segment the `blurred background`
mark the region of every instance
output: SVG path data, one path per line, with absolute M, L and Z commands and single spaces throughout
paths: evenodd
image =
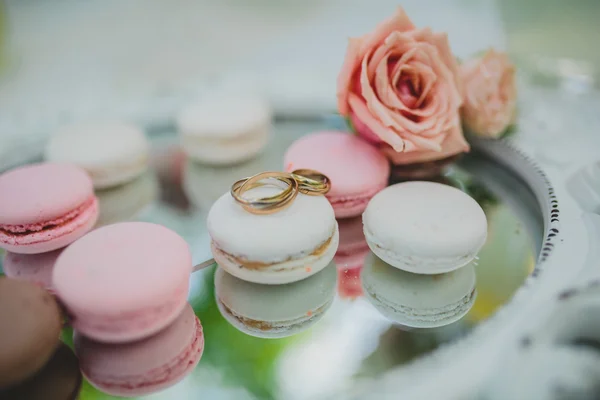
M 548 137 L 564 135 L 566 123 L 560 120 L 574 115 L 569 107 L 588 107 L 580 115 L 595 117 L 594 125 L 584 118 L 568 122 L 570 135 L 589 133 L 590 126 L 600 126 L 597 114 L 600 58 L 596 43 L 600 35 L 600 0 L 371 0 L 195 0 L 87 0 L 0 0 L 0 170 L 39 154 L 46 138 L 62 125 L 84 119 L 124 119 L 142 124 L 150 134 L 172 124 L 174 113 L 191 100 L 218 88 L 256 92 L 269 98 L 278 118 L 310 119 L 335 112 L 335 82 L 346 48 L 347 38 L 368 32 L 400 4 L 417 25 L 448 33 L 454 55 L 462 59 L 489 47 L 508 51 L 518 66 L 522 87 L 551 87 L 553 96 L 521 96 L 520 115 L 534 116 L 520 121 L 523 146 L 539 144 L 539 136 L 526 137 L 529 130 L 543 131 Z M 204 398 L 310 398 L 316 393 L 339 394 L 348 388 L 352 379 L 367 380 L 463 335 L 509 299 L 532 270 L 541 244 L 541 221 L 528 232 L 524 217 L 473 181 L 459 168 L 452 177 L 483 205 L 490 222 L 493 241 L 482 250 L 478 278 L 479 298 L 470 313 L 460 323 L 424 333 L 396 329 L 359 299 L 336 302 L 325 323 L 312 333 L 278 341 L 257 340 L 237 331 L 223 320 L 215 306 L 211 270 L 196 281 L 190 300 L 205 325 L 207 343 L 204 358 L 193 376 L 161 398 L 198 398 L 184 395 L 201 392 Z M 202 261 L 208 257 L 208 236 L 201 231 L 204 215 L 175 213 L 168 207 L 155 208 L 141 219 L 168 225 L 182 235 L 193 245 L 195 261 Z M 81 399 L 109 399 L 86 383 Z M 570 95 L 592 100 L 572 102 Z M 597 154 L 596 146 L 585 150 Z M 529 102 L 543 97 L 544 103 Z M 469 171 L 482 169 L 477 163 Z
M 26 141 L 35 142 L 61 124 L 79 119 L 98 117 L 122 117 L 149 125 L 164 124 L 181 104 L 213 86 L 243 87 L 264 93 L 272 99 L 278 114 L 305 115 L 334 111 L 335 78 L 344 54 L 347 38 L 368 32 L 399 5 L 403 6 L 416 24 L 448 32 L 454 53 L 461 59 L 490 46 L 509 50 L 521 68 L 521 73 L 534 80 L 555 83 L 565 79 L 579 91 L 594 85 L 600 61 L 592 38 L 600 37 L 597 21 L 600 14 L 600 2 L 593 0 L 502 0 L 361 1 L 357 0 L 219 0 L 134 0 L 126 2 L 112 0 L 68 1 L 4 0 L 0 5 L 0 160 L 7 161 L 7 149 Z M 30 144 L 22 151 L 34 151 Z

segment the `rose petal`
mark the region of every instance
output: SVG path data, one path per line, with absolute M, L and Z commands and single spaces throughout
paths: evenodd
M 454 78 L 454 82 L 461 98 L 461 100 L 464 94 L 462 89 L 463 87 L 460 76 L 458 63 L 456 59 L 452 53 L 450 47 L 447 34 L 445 33 L 433 33 L 433 43 L 436 47 L 441 57 L 445 64 L 450 70 Z
M 349 111 L 347 101 L 348 103 L 348 92 L 350 91 L 352 77 L 356 68 L 360 63 L 360 59 L 358 56 L 359 48 L 361 44 L 361 39 L 351 38 L 349 40 L 344 62 L 337 79 L 337 93 L 336 91 L 338 110 L 342 116 L 347 116 Z
M 431 151 L 397 152 L 391 148 L 386 146 L 382 148 L 383 153 L 386 154 L 393 164 L 398 165 L 404 165 L 416 163 L 440 160 L 460 153 L 469 151 L 469 146 L 463 136 L 461 126 L 457 126 L 447 132 L 447 136 L 442 144 L 442 148 L 441 152 Z
M 359 120 L 365 124 L 368 128 L 396 151 L 400 152 L 404 150 L 404 141 L 391 129 L 387 128 L 380 123 L 377 119 L 372 116 L 363 100 L 358 96 L 353 93 L 350 93 L 349 98 L 349 105 L 352 111 Z
M 381 59 L 376 71 L 375 80 L 375 88 L 379 97 L 383 103 L 389 107 L 400 109 L 409 109 L 409 106 L 405 105 L 399 97 L 397 96 L 395 88 L 391 84 L 388 72 L 388 59 L 390 54 L 388 54 L 382 59 Z M 398 62 L 398 64 L 404 64 L 404 58 L 410 58 L 412 51 L 408 51 Z
M 359 55 L 362 58 L 367 53 L 371 51 L 373 47 L 377 46 L 392 32 L 396 31 L 401 32 L 413 30 L 415 27 L 407 15 L 402 7 L 398 7 L 394 15 L 380 23 L 371 34 L 363 36 L 364 40 L 360 48 Z
M 393 112 L 382 104 L 376 95 L 367 75 L 367 61 L 369 57 L 369 53 L 367 53 L 362 61 L 360 79 L 362 96 L 365 100 L 368 108 L 374 115 L 384 126 L 391 127 L 402 128 L 393 120 Z

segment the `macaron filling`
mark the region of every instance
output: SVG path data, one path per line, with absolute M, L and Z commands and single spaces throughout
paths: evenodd
M 372 290 L 368 290 L 369 295 L 379 303 L 377 304 L 390 312 L 395 313 L 399 312 L 412 321 L 425 323 L 445 320 L 461 314 L 464 310 L 468 310 L 470 304 L 474 299 L 476 295 L 476 288 L 474 287 L 467 295 L 458 301 L 438 308 L 433 308 L 421 309 L 393 303 L 377 295 L 377 293 Z
M 193 133 L 183 134 L 182 139 L 184 142 L 192 145 L 203 145 L 207 144 L 220 145 L 240 145 L 252 143 L 259 138 L 266 135 L 268 127 L 266 126 L 260 126 L 248 130 L 234 136 L 208 136 L 194 135 Z
M 308 254 L 304 253 L 300 253 L 296 255 L 290 256 L 285 259 L 275 262 L 266 262 L 249 260 L 241 256 L 236 256 L 228 253 L 219 247 L 217 243 L 213 241 L 213 249 L 220 253 L 220 255 L 242 268 L 254 270 L 258 270 L 270 268 L 288 262 L 303 259 L 307 257 L 320 257 L 327 251 L 335 235 L 335 229 L 331 236 L 326 240 L 320 244 Z M 281 271 L 285 270 L 289 272 L 290 268 L 286 267 L 284 268 L 271 270 L 275 272 Z M 306 268 L 302 265 L 296 268 Z
M 141 395 L 140 389 L 147 388 L 149 392 L 155 388 L 163 385 L 172 384 L 176 381 L 178 377 L 182 378 L 187 374 L 189 370 L 193 369 L 203 353 L 204 343 L 203 329 L 201 323 L 198 318 L 195 318 L 195 333 L 192 343 L 174 358 L 158 368 L 134 375 L 112 375 L 108 374 L 101 376 L 96 376 L 90 371 L 83 367 L 82 371 L 89 380 L 99 387 L 123 392 L 134 391 Z
M 61 217 L 47 221 L 37 223 L 13 225 L 3 224 L 0 225 L 0 241 L 9 244 L 31 244 L 48 241 L 48 236 L 46 232 L 51 230 L 54 237 L 62 236 L 70 233 L 88 222 L 91 218 L 95 218 L 98 213 L 98 202 L 96 197 L 92 195 L 82 204 L 73 210 Z
M 123 171 L 128 171 L 140 172 L 144 170 L 148 162 L 148 157 L 144 155 L 123 161 L 118 162 L 109 166 L 99 166 L 95 167 L 89 166 L 82 166 L 86 171 L 94 182 L 99 181 L 103 182 L 104 181 L 111 180 L 116 176 L 123 175 Z
M 220 299 L 218 299 L 223 311 L 227 313 L 232 318 L 236 320 L 242 325 L 254 330 L 263 331 L 275 331 L 290 330 L 303 325 L 320 316 L 331 305 L 333 300 L 331 299 L 321 306 L 313 310 L 309 310 L 306 314 L 300 317 L 288 320 L 278 321 L 270 321 L 258 320 L 246 317 L 232 310 Z

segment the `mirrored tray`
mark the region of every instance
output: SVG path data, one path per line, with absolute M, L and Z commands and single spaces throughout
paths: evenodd
M 332 301 L 319 321 L 293 335 L 275 339 L 257 337 L 238 330 L 223 317 L 215 300 L 214 267 L 193 273 L 189 300 L 203 324 L 205 335 L 205 351 L 199 366 L 183 382 L 150 397 L 156 399 L 210 398 L 215 399 L 307 399 L 342 398 L 364 391 L 385 390 L 385 385 L 372 384 L 410 364 L 414 370 L 414 362 L 443 345 L 447 348 L 464 337 L 508 302 L 531 274 L 538 274 L 536 264 L 550 256 L 559 220 L 558 204 L 549 183 L 533 163 L 506 142 L 475 142 L 474 149 L 433 180 L 457 187 L 475 198 L 485 211 L 489 226 L 488 240 L 481 252 L 475 270 L 477 295 L 471 308 L 456 321 L 429 328 L 409 328 L 387 313 L 381 313 L 363 293 L 360 268 L 347 269 L 342 257 L 336 258 L 337 264 L 327 267 L 327 273 L 337 276 L 337 282 L 329 279 Z M 219 168 L 200 165 L 187 160 L 179 149 L 176 134 L 172 129 L 159 129 L 149 133 L 153 147 L 150 172 L 133 182 L 117 188 L 97 192 L 100 202 L 100 225 L 127 220 L 140 220 L 164 225 L 180 234 L 190 244 L 195 264 L 211 257 L 205 219 L 212 203 L 227 190 L 233 181 L 266 170 L 281 170 L 284 150 L 299 136 L 340 123 L 333 120 L 279 121 L 274 125 L 271 142 L 263 155 L 249 162 L 231 167 Z M 98 391 L 85 382 L 80 400 L 113 398 Z M 287 288 L 297 293 L 292 308 L 302 307 L 302 290 Z M 342 237 L 346 226 L 361 225 L 360 218 L 340 226 Z M 68 328 L 63 331 L 63 340 L 70 344 L 72 332 Z M 505 166 L 506 159 L 510 159 L 510 166 L 520 168 L 521 176 Z M 547 201 L 548 208 L 541 206 L 540 197 Z

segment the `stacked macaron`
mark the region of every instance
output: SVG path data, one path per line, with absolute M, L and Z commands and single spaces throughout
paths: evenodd
M 94 193 L 92 181 L 84 170 L 74 165 L 54 163 L 40 163 L 14 169 L 0 175 L 0 247 L 7 250 L 4 262 L 4 273 L 10 277 L 30 281 L 52 290 L 51 276 L 55 261 L 64 247 L 74 242 L 92 229 L 98 218 L 99 211 L 97 198 Z
M 202 326 L 187 302 L 188 287 L 192 266 L 188 245 L 180 236 L 162 226 L 148 223 L 132 222 L 110 225 L 94 230 L 64 250 L 57 260 L 53 273 L 54 289 L 71 317 L 71 322 L 75 332 L 75 347 L 83 373 L 92 385 L 109 394 L 124 396 L 135 396 L 154 392 L 172 385 L 187 376 L 200 360 L 204 346 Z
M 407 182 L 389 186 L 372 199 L 363 215 L 363 223 L 366 240 L 373 254 L 370 261 L 366 262 L 362 277 L 362 284 L 367 297 L 380 309 L 386 310 L 385 315 L 403 315 L 402 323 L 409 326 L 430 327 L 452 322 L 465 314 L 471 307 L 476 296 L 474 266 L 477 254 L 487 239 L 487 221 L 484 212 L 475 200 L 460 190 L 443 184 L 428 182 Z
M 104 189 L 124 184 L 133 180 L 142 174 L 147 169 L 149 148 L 148 142 L 142 129 L 134 125 L 116 121 L 92 122 L 80 123 L 64 127 L 55 133 L 50 139 L 45 151 L 46 161 L 72 164 L 80 167 L 86 171 L 91 178 L 96 189 Z
M 310 134 L 303 137 L 294 142 L 288 149 L 284 157 L 284 168 L 289 172 L 298 169 L 311 169 L 324 173 L 331 181 L 331 189 L 326 195 L 334 209 L 336 218 L 346 218 L 360 216 L 366 208 L 371 198 L 387 186 L 390 173 L 390 167 L 387 158 L 376 148 L 358 137 L 345 132 L 337 131 L 324 131 Z
M 271 125 L 272 113 L 270 107 L 262 98 L 250 94 L 246 94 L 221 92 L 208 95 L 204 98 L 183 108 L 175 120 L 180 136 L 181 146 L 188 156 L 193 160 L 200 163 L 216 166 L 227 166 L 243 162 L 251 159 L 259 154 L 267 144 Z
M 211 245 L 213 257 L 220 268 L 215 277 L 217 303 L 222 314 L 232 325 L 251 335 L 263 337 L 282 337 L 302 331 L 318 320 L 329 307 L 335 291 L 336 273 L 332 262 L 339 244 L 339 231 L 332 206 L 324 196 L 299 193 L 287 207 L 271 214 L 255 214 L 243 208 L 228 191 L 213 204 L 208 215 L 207 227 L 212 240 Z M 280 187 L 267 185 L 253 188 L 244 193 L 245 198 L 254 199 L 272 196 L 280 192 Z
M 219 266 L 232 275 L 246 281 L 262 284 L 287 284 L 305 279 L 324 269 L 332 260 L 338 247 L 339 239 L 339 232 L 333 209 L 325 197 L 308 195 L 300 193 L 287 208 L 271 214 L 255 214 L 245 210 L 228 191 L 214 203 L 209 212 L 207 222 L 207 228 L 212 240 L 211 245 L 213 257 Z M 281 188 L 270 186 L 262 186 L 250 190 L 243 195 L 249 198 L 259 198 L 271 196 L 280 192 Z
M 60 308 L 51 295 L 42 288 L 27 282 L 0 277 L 0 318 L 3 324 L 0 334 L 0 398 L 9 400 L 18 399 L 40 400 L 44 399 L 75 400 L 78 396 L 82 380 L 77 358 L 69 348 L 60 342 L 59 337 L 62 325 L 62 317 Z
M 157 190 L 155 180 L 147 173 L 150 147 L 144 132 L 140 127 L 129 123 L 117 121 L 94 121 L 75 124 L 63 127 L 52 135 L 46 147 L 44 157 L 49 162 L 62 163 L 74 165 L 82 169 L 89 175 L 99 201 L 98 226 L 130 219 L 143 209 L 156 196 Z

